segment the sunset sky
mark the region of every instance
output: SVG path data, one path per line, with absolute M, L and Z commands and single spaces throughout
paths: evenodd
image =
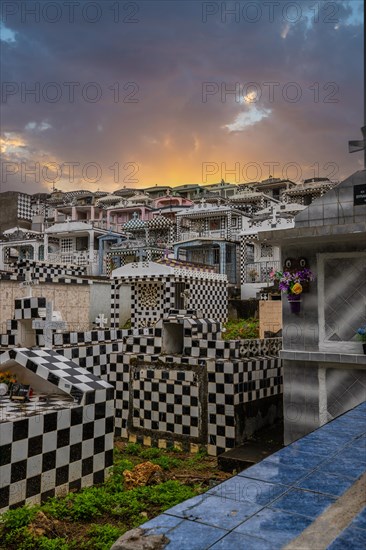
M 348 154 L 348 139 L 360 139 L 363 123 L 363 0 L 344 1 L 254 2 L 220 2 L 140 0 L 125 2 L 112 0 L 67 2 L 61 0 L 50 2 L 3 2 L 1 44 L 2 82 L 1 107 L 2 191 L 13 189 L 29 193 L 52 190 L 52 185 L 62 190 L 83 189 L 112 191 L 124 187 L 213 183 L 222 180 L 236 183 L 264 179 L 271 175 L 299 180 L 318 175 L 340 180 L 364 165 L 362 153 Z

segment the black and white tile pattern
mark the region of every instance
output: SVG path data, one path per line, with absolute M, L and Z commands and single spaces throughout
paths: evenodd
M 22 219 L 30 221 L 32 220 L 33 213 L 31 203 L 31 196 L 26 194 L 20 193 L 18 195 L 18 199 L 17 218 Z
M 227 304 L 228 299 L 226 278 L 215 273 L 192 271 L 177 268 L 174 275 L 168 275 L 150 276 L 146 275 L 138 276 L 129 276 L 119 279 L 112 280 L 111 297 L 111 326 L 115 328 L 119 327 L 119 288 L 123 283 L 131 286 L 131 301 L 132 305 L 131 316 L 131 322 L 133 326 L 154 326 L 159 319 L 168 314 L 170 310 L 175 308 L 176 303 L 180 301 L 180 297 L 182 286 L 190 292 L 190 309 L 199 310 L 202 317 L 213 319 L 223 322 L 227 320 Z M 147 303 L 145 299 L 148 288 L 154 293 L 155 299 Z
M 20 365 L 31 371 L 41 378 L 49 382 L 65 393 L 72 396 L 78 403 L 83 404 L 88 403 L 89 395 L 97 391 L 103 391 L 105 395 L 108 394 L 110 399 L 112 398 L 113 388 L 108 383 L 77 365 L 72 361 L 53 350 L 49 349 L 39 349 L 15 348 L 0 354 L 0 366 L 10 361 L 14 361 Z
M 9 508 L 42 502 L 55 495 L 62 495 L 71 491 L 103 482 L 113 461 L 114 415 L 114 391 L 112 386 L 52 350 L 31 350 L 24 348 L 3 352 L 0 356 L 0 365 L 6 367 L 7 363 L 19 365 L 32 372 L 42 380 L 46 380 L 54 386 L 58 395 L 49 395 L 49 403 L 41 403 L 32 397 L 30 402 L 22 405 L 11 403 L 6 399 L 2 401 L 0 431 L 0 513 Z
M 60 278 L 81 277 L 86 275 L 86 266 L 71 266 L 59 264 L 26 260 L 19 260 L 16 265 L 16 270 L 20 275 L 24 275 L 27 271 L 31 272 L 33 278 L 40 280 L 52 280 L 56 278 Z
M 200 409 L 198 377 L 194 371 L 184 370 L 154 368 L 150 366 L 132 369 L 132 391 L 133 391 L 131 428 L 171 433 L 178 437 L 185 436 L 196 439 L 199 437 Z
M 31 297 L 27 298 L 16 299 L 15 301 L 14 320 L 21 320 L 41 318 L 45 318 L 46 308 L 46 298 L 40 297 Z

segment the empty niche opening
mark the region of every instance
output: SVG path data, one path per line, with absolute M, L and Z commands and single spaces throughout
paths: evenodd
M 36 330 L 32 328 L 32 319 L 24 319 L 18 320 L 18 324 L 17 343 L 22 347 L 31 348 L 36 346 Z
M 175 323 L 163 322 L 162 341 L 162 353 L 170 355 L 179 354 L 183 354 L 183 324 L 179 323 Z

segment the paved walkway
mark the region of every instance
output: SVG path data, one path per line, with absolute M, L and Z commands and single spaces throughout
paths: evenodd
M 171 541 L 164 547 L 168 550 L 273 550 L 285 548 L 301 549 L 358 550 L 366 546 L 366 402 L 354 409 L 230 479 L 211 489 L 204 494 L 185 501 L 146 523 L 142 527 L 148 535 L 163 534 Z

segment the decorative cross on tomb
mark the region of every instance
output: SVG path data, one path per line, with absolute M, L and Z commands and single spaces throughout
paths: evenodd
M 24 287 L 24 288 L 28 289 L 26 293 L 25 298 L 31 298 L 32 296 L 32 286 L 40 284 L 38 283 L 40 282 L 36 279 L 32 279 L 30 271 L 26 271 L 25 276 L 25 281 L 24 281 L 20 283 L 20 287 Z
M 180 295 L 181 298 L 183 298 L 184 305 L 184 309 L 189 309 L 189 306 L 191 295 L 190 291 L 187 289 L 185 289 Z
M 36 319 L 32 321 L 32 328 L 38 330 L 43 330 L 44 340 L 44 347 L 48 348 L 52 348 L 53 344 L 53 338 L 52 338 L 54 330 L 65 330 L 67 327 L 67 323 L 63 321 L 53 321 L 53 307 L 52 302 L 47 301 L 46 306 L 46 319 Z
M 349 153 L 359 152 L 360 151 L 364 151 L 365 159 L 365 169 L 366 167 L 366 126 L 362 126 L 361 131 L 363 136 L 363 140 L 357 140 L 349 141 Z
M 105 317 L 104 314 L 101 313 L 96 317 L 95 322 L 98 326 L 100 329 L 104 329 L 108 322 L 108 318 Z

